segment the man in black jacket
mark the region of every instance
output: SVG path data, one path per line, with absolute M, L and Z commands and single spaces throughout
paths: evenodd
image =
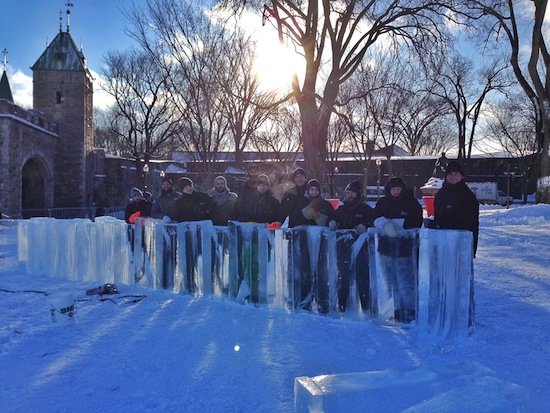
M 294 183 L 296 185 L 286 191 L 285 192 L 281 200 L 281 215 L 279 221 L 283 224 L 286 218 L 291 216 L 296 207 L 299 198 L 303 198 L 307 188 L 307 180 L 305 171 L 301 168 L 297 168 L 294 172 L 292 176 L 292 180 Z
M 479 203 L 475 195 L 466 184 L 464 180 L 464 172 L 462 166 L 456 161 L 451 161 L 448 165 L 446 172 L 445 181 L 442 187 L 437 193 L 434 200 L 434 219 L 428 223 L 428 227 L 432 229 L 445 229 L 468 230 L 473 233 L 473 238 L 474 258 L 477 250 L 479 227 Z
M 180 222 L 192 221 L 211 220 L 216 207 L 216 205 L 213 199 L 205 193 L 194 190 L 194 184 L 191 179 L 184 177 L 179 179 L 179 184 L 181 191 L 181 195 L 176 202 L 176 219 Z
M 375 208 L 375 226 L 382 229 L 378 244 L 378 251 L 380 255 L 381 269 L 384 276 L 388 294 L 393 298 L 395 311 L 394 320 L 408 323 L 416 318 L 416 267 L 415 240 L 404 234 L 399 236 L 399 230 L 406 229 L 420 228 L 423 222 L 422 207 L 414 196 L 412 190 L 408 189 L 403 179 L 399 177 L 393 177 L 385 184 L 385 196 L 378 201 Z
M 338 291 L 338 308 L 341 313 L 346 310 L 349 293 L 351 271 L 355 269 L 357 287 L 361 304 L 362 310 L 367 311 L 370 305 L 369 292 L 369 268 L 368 245 L 366 240 L 354 259 L 352 257 L 354 244 L 362 233 L 369 227 L 373 226 L 374 211 L 365 201 L 362 196 L 361 183 L 356 180 L 349 183 L 345 189 L 343 203 L 336 209 L 334 218 L 329 221 L 328 225 L 331 230 L 344 229 L 355 229 L 355 235 L 347 231 L 337 238 Z

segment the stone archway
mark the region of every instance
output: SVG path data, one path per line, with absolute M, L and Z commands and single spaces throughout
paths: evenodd
M 46 208 L 45 197 L 45 182 L 46 172 L 41 162 L 35 158 L 30 158 L 25 164 L 22 169 L 22 186 L 21 190 L 22 198 L 22 209 L 41 209 Z

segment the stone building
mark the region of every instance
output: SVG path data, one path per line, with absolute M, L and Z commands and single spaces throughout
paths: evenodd
M 63 33 L 62 28 L 33 66 L 33 109 L 27 110 L 14 104 L 6 70 L 5 58 L 0 90 L 0 183 L 0 210 L 5 211 L 18 211 L 22 209 L 60 208 L 92 206 L 93 198 L 93 99 L 92 77 L 88 69 L 83 54 L 76 46 L 68 30 Z

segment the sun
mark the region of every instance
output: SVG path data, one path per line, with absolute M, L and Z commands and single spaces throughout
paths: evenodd
M 269 41 L 259 43 L 254 64 L 254 71 L 258 78 L 262 87 L 267 90 L 289 90 L 291 87 L 291 81 L 293 73 L 299 73 L 300 63 L 299 56 L 284 46 L 277 42 Z

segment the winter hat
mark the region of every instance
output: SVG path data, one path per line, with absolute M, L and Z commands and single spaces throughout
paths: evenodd
M 193 186 L 193 181 L 190 179 L 186 177 L 181 177 L 178 182 L 180 189 L 182 189 L 186 187 L 187 186 Z
M 259 166 L 254 164 L 248 167 L 247 170 L 248 175 L 258 175 L 259 173 Z
M 223 180 L 223 181 L 226 187 L 227 185 L 227 181 L 225 177 L 221 175 L 219 176 L 218 176 L 214 179 L 214 183 L 219 180 Z
M 302 175 L 307 178 L 307 176 L 304 169 L 300 168 L 298 168 L 294 171 L 293 176 L 293 181 L 296 177 L 296 175 Z
M 390 190 L 395 187 L 401 187 L 403 190 L 406 186 L 403 178 L 399 177 L 392 177 L 387 181 L 385 185 L 385 189 L 389 191 Z
M 448 163 L 445 174 L 447 175 L 452 172 L 457 172 L 464 176 L 464 172 L 462 167 L 460 163 L 456 161 L 452 161 Z
M 135 197 L 133 196 L 138 196 L 143 197 L 143 192 L 138 188 L 134 187 L 131 191 L 131 198 Z
M 311 179 L 307 184 L 307 190 L 308 190 L 312 187 L 317 187 L 321 192 L 321 185 L 319 181 L 315 179 Z
M 361 183 L 357 180 L 355 180 L 351 182 L 346 186 L 345 191 L 350 191 L 354 192 L 358 194 L 361 193 Z
M 267 175 L 266 175 L 263 174 L 258 176 L 258 184 L 262 183 L 268 186 L 269 188 L 270 184 L 270 181 Z
M 162 178 L 161 184 L 162 186 L 162 183 L 167 182 L 169 182 L 171 186 L 172 184 L 173 186 L 173 183 L 171 179 L 168 177 L 166 176 Z

